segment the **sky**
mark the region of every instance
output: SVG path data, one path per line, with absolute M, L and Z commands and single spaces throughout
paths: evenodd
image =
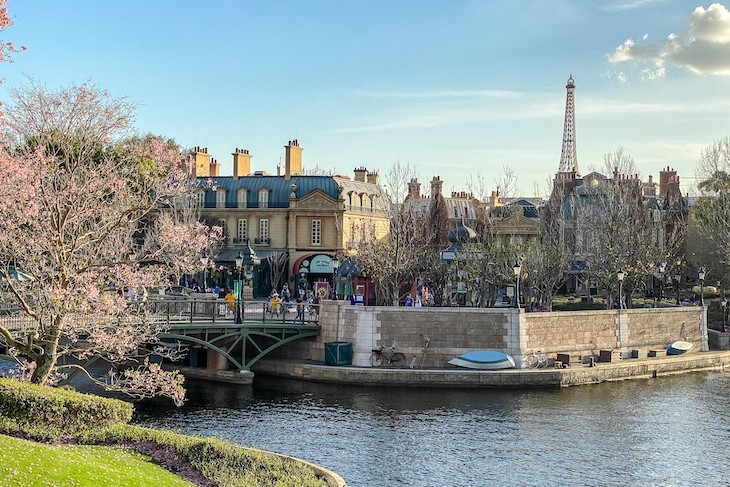
M 389 0 L 354 1 L 126 0 L 122 3 L 94 0 L 8 0 L 8 10 L 15 23 L 0 34 L 1 39 L 28 48 L 0 66 L 0 100 L 7 100 L 7 89 L 28 84 L 28 76 L 53 88 L 89 81 L 137 104 L 136 129 L 173 138 L 183 147 L 205 146 L 221 165 L 221 175 L 232 175 L 232 153 L 236 147 L 250 150 L 253 169 L 274 173 L 289 140 L 296 139 L 303 148 L 304 169 L 318 168 L 352 177 L 353 168 L 363 166 L 384 176 L 396 163 L 413 167 L 424 188 L 435 175 L 444 180 L 444 192 L 478 190 L 474 182 L 483 178 L 489 191 L 496 188 L 506 169 L 516 173 L 519 196 L 545 195 L 560 161 L 567 78 L 574 77 L 578 169 L 583 175 L 602 166 L 603 155 L 621 148 L 633 158 L 644 180 L 668 166 L 678 170 L 684 192 L 692 193 L 696 165 L 703 148 L 730 133 L 730 1 L 711 3 L 694 0 L 507 0 L 503 1 Z

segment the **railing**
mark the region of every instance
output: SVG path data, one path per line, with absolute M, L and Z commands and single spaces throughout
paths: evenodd
M 242 323 L 280 323 L 294 325 L 304 325 L 319 324 L 319 304 L 289 302 L 273 304 L 263 301 L 248 301 L 234 302 L 231 307 L 225 300 L 199 299 L 182 299 L 150 299 L 144 302 L 133 302 L 128 310 L 132 313 L 145 311 L 151 315 L 152 321 L 171 325 L 189 323 L 237 323 L 239 316 Z M 13 333 L 34 330 L 37 326 L 37 322 L 25 314 L 22 310 L 12 307 L 0 307 L 0 324 Z
M 237 322 L 239 318 L 241 322 L 274 323 L 303 324 L 317 324 L 319 320 L 319 305 L 306 303 L 284 302 L 273 304 L 263 301 L 237 301 L 229 304 L 226 300 L 213 300 L 182 299 L 178 300 L 149 300 L 144 306 L 162 322 L 173 323 L 230 322 Z

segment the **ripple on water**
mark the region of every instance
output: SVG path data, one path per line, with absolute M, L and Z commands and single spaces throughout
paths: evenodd
M 343 476 L 352 487 L 390 485 L 431 486 L 511 484 L 518 485 L 620 485 L 640 483 L 650 485 L 722 485 L 730 476 L 724 457 L 730 446 L 728 412 L 730 401 L 730 381 L 727 373 L 709 373 L 554 390 L 505 391 L 362 388 L 271 379 L 257 382 L 254 388 L 189 381 L 189 402 L 180 410 L 158 403 L 140 404 L 137 421 L 148 426 L 165 427 L 205 436 L 215 436 L 247 446 L 296 456 L 329 467 Z

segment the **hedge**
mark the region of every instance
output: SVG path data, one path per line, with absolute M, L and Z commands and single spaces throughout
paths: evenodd
M 132 417 L 133 408 L 131 404 L 119 400 L 84 394 L 61 388 L 42 386 L 16 380 L 0 378 L 0 415 L 22 423 L 62 429 L 68 433 L 98 428 L 103 429 L 121 423 L 128 423 Z

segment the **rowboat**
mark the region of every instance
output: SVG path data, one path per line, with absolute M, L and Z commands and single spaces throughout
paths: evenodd
M 506 369 L 515 367 L 514 359 L 508 354 L 495 350 L 478 350 L 461 355 L 449 361 L 449 364 L 466 368 L 488 370 L 495 370 Z
M 692 343 L 684 341 L 674 341 L 667 349 L 667 355 L 679 355 L 684 353 L 688 351 L 693 347 Z

